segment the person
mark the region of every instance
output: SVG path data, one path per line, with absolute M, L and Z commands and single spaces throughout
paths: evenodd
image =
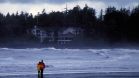
M 43 72 L 45 68 L 45 65 L 43 61 L 44 60 L 40 60 L 42 61 L 37 64 L 38 74 L 38 78 L 43 78 Z

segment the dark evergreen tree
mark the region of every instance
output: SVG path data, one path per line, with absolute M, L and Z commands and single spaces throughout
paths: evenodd
M 139 41 L 139 35 L 138 37 L 139 31 L 138 32 L 139 20 L 139 6 L 135 7 L 130 13 L 130 10 L 129 9 L 123 8 L 119 9 L 119 10 L 114 7 L 108 7 L 103 15 L 103 10 L 100 11 L 100 15 L 97 19 L 95 9 L 94 9 L 90 7 L 86 4 L 84 8 L 83 9 L 78 5 L 73 8 L 74 9 L 67 10 L 63 12 L 55 12 L 55 11 L 48 13 L 47 14 L 44 8 L 40 14 L 39 12 L 36 16 L 32 16 L 34 15 L 21 11 L 23 12 L 18 12 L 14 14 L 6 13 L 8 14 L 4 15 L 1 12 L 0 15 L 0 36 L 1 34 L 0 40 L 2 40 L 12 38 L 25 38 L 29 37 L 27 31 L 32 29 L 34 25 L 38 25 L 37 26 L 42 28 L 45 30 L 53 29 L 54 33 L 55 31 L 55 36 L 57 36 L 59 30 L 65 27 L 69 27 L 69 26 L 82 28 L 84 31 L 84 38 L 92 38 L 93 41 L 95 38 L 100 39 L 104 39 L 112 42 L 131 41 Z

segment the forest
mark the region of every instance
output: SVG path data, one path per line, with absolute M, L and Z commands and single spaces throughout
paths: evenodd
M 46 29 L 52 27 L 55 29 L 53 30 L 58 30 L 63 27 L 68 27 L 72 26 L 79 27 L 83 29 L 84 29 L 84 38 L 88 38 L 94 40 L 102 40 L 107 41 L 111 43 L 122 42 L 133 42 L 138 43 L 139 41 L 139 5 L 135 7 L 132 9 L 122 8 L 118 9 L 112 6 L 100 11 L 99 16 L 96 15 L 96 10 L 86 5 L 82 8 L 78 5 L 73 8 L 73 9 L 62 11 L 63 12 L 57 11 L 53 11 L 49 13 L 45 13 L 47 9 L 43 9 L 42 12 L 41 12 L 34 16 L 30 13 L 24 12 L 17 12 L 12 14 L 8 13 L 5 15 L 2 13 L 0 13 L 0 43 L 9 42 L 16 40 L 28 40 L 32 41 L 33 39 L 31 35 L 26 32 L 31 29 L 35 25 L 42 27 L 44 29 Z

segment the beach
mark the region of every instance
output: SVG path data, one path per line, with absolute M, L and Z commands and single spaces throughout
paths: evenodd
M 139 78 L 139 72 L 101 72 L 103 73 L 99 72 L 101 73 L 72 73 L 58 74 L 44 74 L 44 78 Z M 0 78 L 37 78 L 37 74 L 31 74 L 29 75 L 12 75 L 4 76 L 0 76 Z
M 46 65 L 46 67 L 44 71 L 44 78 L 139 78 L 139 61 L 138 63 L 139 57 L 139 50 L 135 49 L 65 49 L 45 48 L 37 48 L 19 49 L 1 48 L 0 51 L 0 78 L 37 78 L 37 70 L 36 66 L 39 61 L 43 59 L 43 60 Z

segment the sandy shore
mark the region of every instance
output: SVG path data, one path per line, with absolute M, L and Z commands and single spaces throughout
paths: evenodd
M 44 74 L 44 78 L 139 78 L 139 72 L 108 72 L 106 73 L 74 73 L 60 74 Z M 0 78 L 37 78 L 37 77 L 36 73 L 35 75 L 14 75 L 4 76 L 0 76 Z

